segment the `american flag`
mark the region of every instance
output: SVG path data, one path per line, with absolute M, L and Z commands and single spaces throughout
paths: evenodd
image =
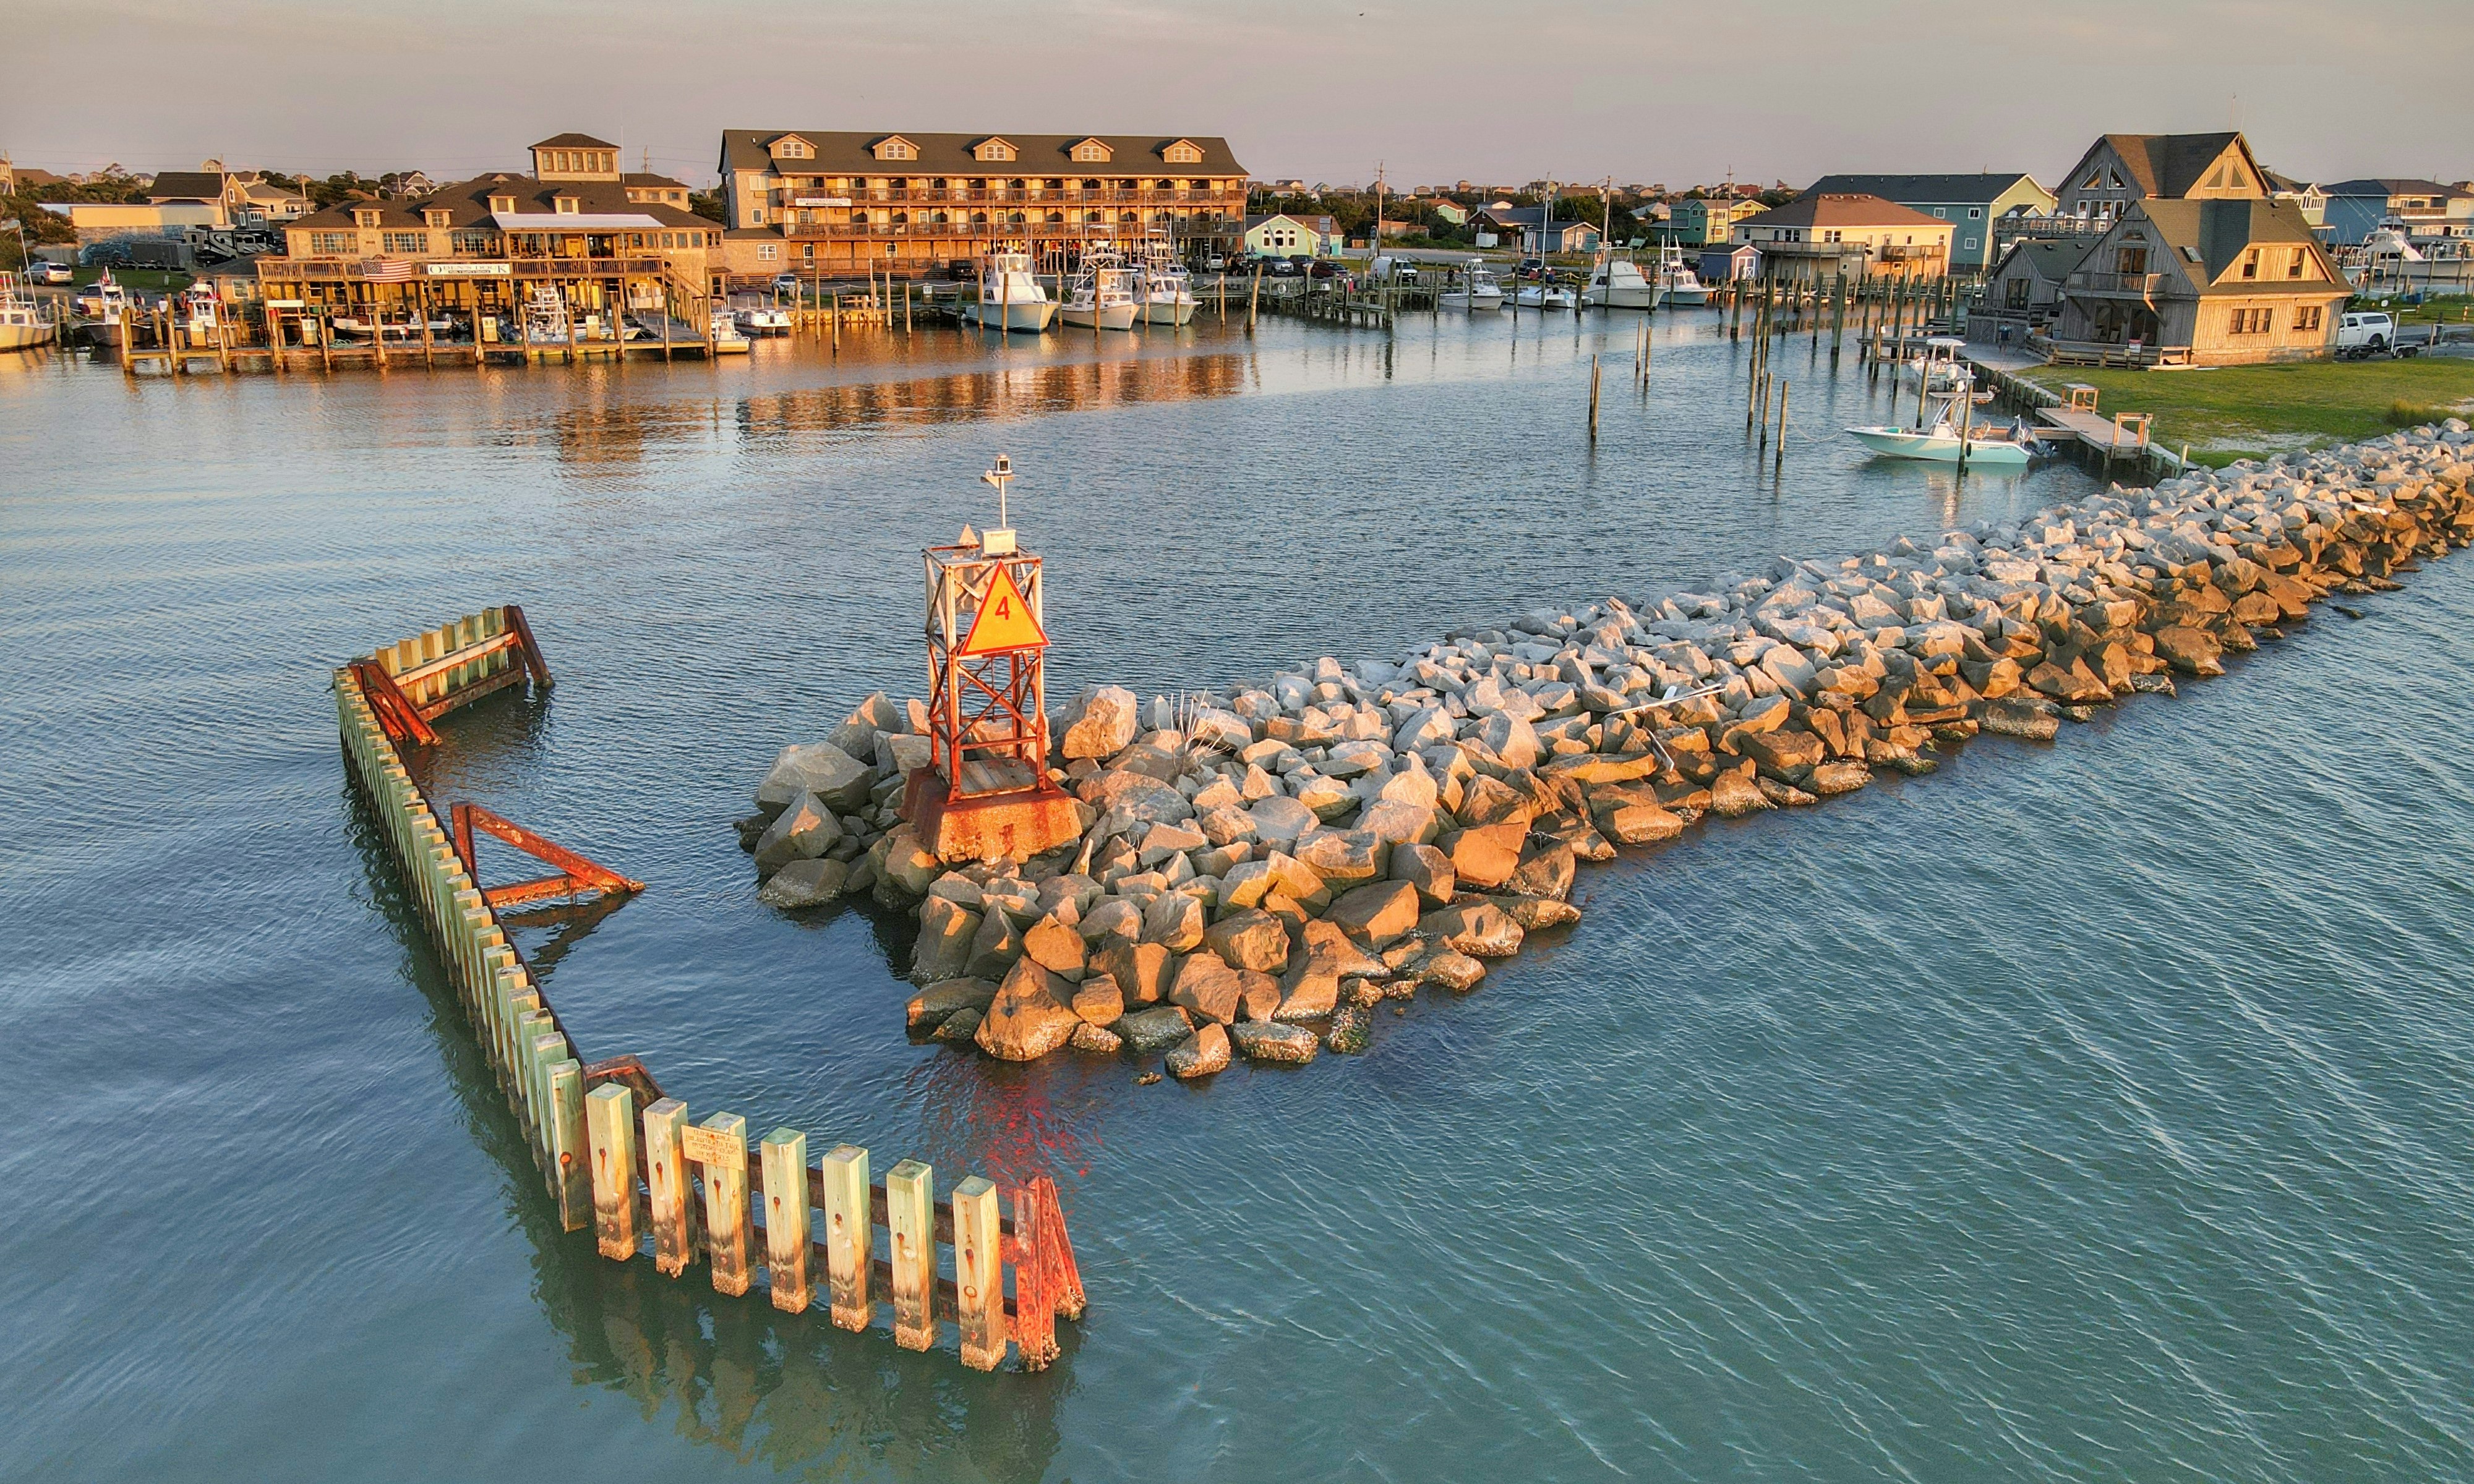
M 414 264 L 407 260 L 387 259 L 379 258 L 366 261 L 363 266 L 363 278 L 373 281 L 409 281 L 414 275 Z

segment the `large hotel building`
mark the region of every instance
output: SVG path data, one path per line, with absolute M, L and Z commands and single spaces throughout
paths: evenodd
M 718 167 L 727 196 L 726 255 L 731 273 L 851 274 L 866 266 L 913 275 L 973 258 L 995 241 L 1024 243 L 1034 252 L 1102 241 L 1128 242 L 1160 231 L 1183 248 L 1234 248 L 1243 235 L 1248 175 L 1221 137 L 851 132 L 731 130 L 724 132 Z

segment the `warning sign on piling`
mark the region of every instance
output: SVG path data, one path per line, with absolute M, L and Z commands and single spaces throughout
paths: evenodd
M 970 630 L 957 653 L 961 656 L 975 656 L 1047 645 L 1048 637 L 1006 565 L 998 564 L 988 592 L 976 613 Z

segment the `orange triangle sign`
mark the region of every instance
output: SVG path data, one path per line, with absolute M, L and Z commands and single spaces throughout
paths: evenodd
M 1007 567 L 999 564 L 990 589 L 975 614 L 971 629 L 957 653 L 961 656 L 977 656 L 1009 650 L 1044 646 L 1050 641 Z

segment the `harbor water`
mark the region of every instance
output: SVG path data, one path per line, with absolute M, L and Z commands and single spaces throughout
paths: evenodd
M 729 824 L 783 742 L 818 737 L 870 690 L 923 691 L 918 549 L 994 516 L 979 470 L 1013 457 L 1013 522 L 1047 562 L 1054 693 L 1104 680 L 1150 693 L 1218 684 L 1323 654 L 1384 658 L 1457 628 L 2020 515 L 2097 487 L 2071 464 L 1970 473 L 1866 460 L 1836 428 L 1884 418 L 1889 383 L 1794 336 L 1771 362 L 1793 384 L 1783 459 L 1744 436 L 1744 365 L 1714 313 L 1661 315 L 1645 391 L 1632 377 L 1633 317 L 1406 318 L 1394 337 L 1267 320 L 1252 338 L 1205 312 L 1188 331 L 992 342 L 950 331 L 766 343 L 744 361 L 139 381 L 58 356 L 0 359 L 0 1018 L 16 1134 L 2 1143 L 0 1479 L 885 1479 L 2417 1480 L 2474 1477 L 2474 1020 L 2464 991 L 2474 798 L 2462 771 L 2474 565 L 2455 556 L 2167 698 L 2139 697 L 2044 746 L 1977 740 L 1930 776 L 1686 837 L 1582 875 L 1583 921 L 1497 968 L 1475 993 L 1381 1009 L 1369 1055 L 1142 1087 L 1133 1063 L 1062 1055 L 1018 1068 L 906 1041 L 906 920 L 854 905 L 799 919 L 764 909 Z M 449 720 L 430 796 L 480 802 L 648 883 L 641 898 L 519 935 L 587 1054 L 636 1053 L 688 1105 L 965 1173 L 1056 1176 L 1092 1303 L 1053 1369 L 982 1376 L 929 1354 L 602 1259 L 558 1224 L 340 762 L 328 669 L 380 642 L 502 601 L 522 603 L 560 682 L 546 698 L 501 695 Z M 1605 374 L 1599 439 L 1585 427 L 1591 356 Z

